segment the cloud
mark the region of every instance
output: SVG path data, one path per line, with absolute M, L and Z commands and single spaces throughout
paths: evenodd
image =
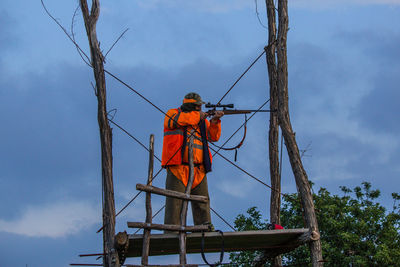
M 362 6 L 369 5 L 400 5 L 400 0 L 290 0 L 288 6 L 289 4 L 289 8 L 291 7 L 306 8 L 329 8 L 342 7 L 352 5 L 364 5 Z
M 255 4 L 253 2 L 244 0 L 218 0 L 220 1 L 208 0 L 191 1 L 181 0 L 172 0 L 168 1 L 156 0 L 140 0 L 139 3 L 140 6 L 146 8 L 154 8 L 162 6 L 172 7 L 174 8 L 176 7 L 202 11 L 205 12 L 217 13 L 226 12 L 234 10 L 239 10 L 245 8 L 251 7 Z
M 172 0 L 168 1 L 156 0 L 139 0 L 139 7 L 150 9 L 159 8 L 178 8 L 201 11 L 211 13 L 223 13 L 245 9 L 255 9 L 256 5 L 254 1 L 244 0 L 221 0 L 217 1 L 211 0 L 187 1 L 183 0 Z M 362 5 L 400 5 L 400 0 L 290 0 L 288 4 L 290 9 L 291 7 L 298 8 L 317 8 L 321 9 L 332 8 L 355 5 L 359 6 Z M 259 9 L 261 5 L 265 5 L 263 1 L 255 0 L 258 1 Z
M 101 218 L 100 209 L 86 202 L 73 201 L 71 202 L 61 202 L 39 206 L 29 206 L 18 219 L 10 220 L 6 220 L 0 219 L 0 231 L 10 233 L 32 237 L 44 237 L 57 238 L 77 234 L 82 230 L 88 228 L 94 224 L 99 222 Z
M 14 47 L 15 44 L 17 39 L 16 40 L 16 35 L 17 35 L 14 30 L 16 24 L 17 25 L 18 24 L 16 20 L 11 17 L 10 16 L 7 11 L 1 10 L 0 11 L 0 45 L 3 50 L 6 47 Z
M 249 193 L 254 187 L 254 183 L 249 183 L 247 176 L 245 178 L 243 175 L 239 177 L 241 179 L 225 179 L 220 181 L 217 186 L 223 192 L 231 196 L 235 197 L 242 198 L 242 199 L 248 197 Z

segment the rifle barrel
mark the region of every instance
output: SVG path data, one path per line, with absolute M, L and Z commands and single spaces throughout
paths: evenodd
M 220 110 L 223 111 L 225 115 L 244 114 L 247 114 L 255 112 L 271 112 L 271 110 Z M 215 110 L 209 110 L 208 112 L 209 114 L 213 114 Z

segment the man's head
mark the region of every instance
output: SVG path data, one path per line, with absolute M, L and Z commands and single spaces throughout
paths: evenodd
M 192 92 L 187 94 L 186 94 L 183 100 L 183 105 L 182 103 L 181 109 L 184 111 L 200 111 L 201 109 L 201 105 L 205 103 L 201 99 L 200 95 L 194 92 Z

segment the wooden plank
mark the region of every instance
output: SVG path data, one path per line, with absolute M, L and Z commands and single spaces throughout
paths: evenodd
M 193 154 L 194 130 L 191 130 L 191 134 L 189 139 L 188 150 L 189 172 L 188 182 L 186 187 L 185 192 L 186 195 L 190 195 L 191 191 L 191 189 L 194 179 L 194 171 Z M 182 231 L 180 232 L 179 233 L 179 258 L 180 264 L 186 265 L 185 264 L 187 263 L 186 256 L 186 242 L 187 236 L 186 232 Z M 182 205 L 180 217 L 180 222 L 182 227 L 185 227 L 186 225 L 187 216 L 188 202 L 187 200 L 183 200 Z
M 129 228 L 140 228 L 149 229 L 162 230 L 175 231 L 190 232 L 194 232 L 209 231 L 210 226 L 208 225 L 185 226 L 176 225 L 162 224 L 145 223 L 141 222 L 140 222 L 128 222 L 127 224 Z
M 167 265 L 146 265 L 145 267 L 183 267 L 183 265 L 179 264 L 171 264 Z M 200 265 L 196 264 L 185 264 L 184 267 L 197 267 Z M 143 265 L 134 265 L 128 264 L 123 266 L 130 267 L 144 267 Z
M 143 241 L 142 260 L 141 262 L 144 266 L 148 265 L 148 259 L 150 243 L 150 233 L 151 229 L 149 228 L 145 228 L 144 230 L 143 237 Z M 154 156 L 154 135 L 152 134 L 150 135 L 149 154 L 149 161 L 148 176 L 147 185 L 150 186 L 152 185 L 153 174 Z M 146 196 L 146 223 L 151 224 L 152 222 L 152 214 L 151 197 L 151 193 L 147 191 Z
M 224 232 L 224 240 L 225 244 L 224 248 L 225 252 L 262 250 L 266 249 L 273 250 L 280 250 L 284 248 L 288 250 L 294 249 L 300 245 L 310 241 L 313 235 L 309 233 L 309 229 L 284 229 L 282 230 L 264 230 L 254 231 L 232 232 Z M 151 234 L 150 256 L 174 254 L 179 254 L 179 239 L 178 234 L 169 233 L 167 234 Z M 221 248 L 221 235 L 217 232 L 205 232 L 205 252 L 220 252 Z M 141 256 L 142 248 L 142 235 L 129 235 L 129 247 L 127 251 L 127 257 L 136 257 Z M 187 235 L 186 253 L 201 253 L 201 233 L 191 233 Z
M 160 195 L 177 198 L 184 200 L 196 201 L 199 202 L 206 203 L 208 202 L 208 198 L 204 196 L 192 195 L 174 191 L 172 190 L 164 189 L 153 186 L 148 186 L 141 184 L 136 184 L 136 189 L 140 191 L 143 191 Z

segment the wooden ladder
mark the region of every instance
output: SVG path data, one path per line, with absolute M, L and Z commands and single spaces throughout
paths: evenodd
M 154 135 L 150 135 L 149 158 L 148 178 L 147 185 L 139 184 L 136 185 L 136 189 L 142 191 L 146 192 L 146 223 L 138 222 L 127 222 L 129 228 L 144 228 L 143 239 L 143 246 L 141 264 L 143 264 L 138 266 L 152 266 L 148 264 L 148 260 L 150 249 L 150 243 L 151 229 L 160 230 L 175 231 L 179 231 L 179 265 L 163 265 L 166 266 L 198 266 L 187 264 L 186 255 L 186 233 L 191 232 L 210 231 L 210 227 L 208 225 L 188 226 L 186 224 L 187 217 L 188 201 L 196 201 L 206 203 L 208 202 L 208 198 L 204 196 L 200 196 L 190 195 L 194 177 L 193 148 L 193 143 L 194 137 L 191 133 L 189 140 L 188 148 L 189 162 L 189 180 L 184 194 L 182 193 L 170 190 L 159 188 L 152 186 L 154 158 Z M 151 195 L 152 193 L 175 198 L 182 199 L 182 207 L 180 217 L 180 225 L 160 224 L 152 224 L 152 216 Z M 129 265 L 133 267 L 139 265 Z

